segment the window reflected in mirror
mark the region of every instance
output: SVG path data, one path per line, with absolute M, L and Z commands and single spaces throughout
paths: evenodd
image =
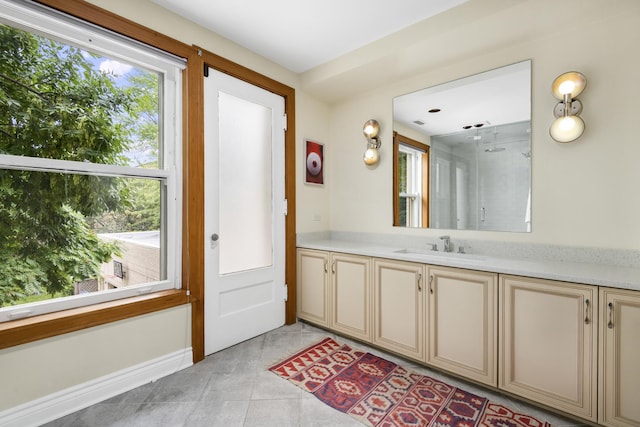
M 394 225 L 409 227 L 429 227 L 429 146 L 407 137 L 394 132 Z

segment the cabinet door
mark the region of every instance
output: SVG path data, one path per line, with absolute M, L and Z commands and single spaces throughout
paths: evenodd
M 333 253 L 331 257 L 331 271 L 332 275 L 330 304 L 331 308 L 331 316 L 330 327 L 339 332 L 367 341 L 371 340 L 370 314 L 371 304 L 370 277 L 371 260 L 367 257 Z
M 329 255 L 327 252 L 303 249 L 298 249 L 297 254 L 297 310 L 299 318 L 309 321 L 321 326 L 328 326 L 329 322 L 327 296 L 328 298 L 328 267 Z
M 497 274 L 442 267 L 429 267 L 428 323 L 427 362 L 433 365 L 495 387 L 497 386 L 497 367 L 496 362 L 497 340 Z
M 600 397 L 600 424 L 611 426 L 640 426 L 640 370 L 638 366 L 640 362 L 640 292 L 602 288 L 600 294 L 601 312 L 600 377 L 601 390 Z
M 424 294 L 423 289 L 424 265 L 405 262 L 374 259 L 374 335 L 373 342 L 380 346 L 415 359 L 424 360 L 424 313 Z
M 563 411 L 596 422 L 597 392 L 597 319 L 594 315 L 597 305 L 597 287 L 509 276 L 500 276 L 500 346 L 499 388 Z

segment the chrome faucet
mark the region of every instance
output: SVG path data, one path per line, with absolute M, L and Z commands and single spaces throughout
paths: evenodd
M 446 235 L 442 236 L 440 238 L 444 243 L 443 251 L 446 252 L 451 252 L 452 249 L 451 244 L 450 236 Z

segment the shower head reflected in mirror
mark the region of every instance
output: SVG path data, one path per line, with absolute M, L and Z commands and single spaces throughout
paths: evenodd
M 494 153 L 504 151 L 507 149 L 503 147 L 495 147 L 493 148 L 488 148 L 483 151 L 489 153 Z

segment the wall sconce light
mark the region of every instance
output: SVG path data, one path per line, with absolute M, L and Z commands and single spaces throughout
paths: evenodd
M 375 165 L 379 160 L 379 150 L 381 143 L 379 136 L 380 127 L 379 129 L 379 123 L 375 120 L 371 119 L 366 122 L 363 127 L 363 132 L 367 140 L 367 148 L 364 153 L 363 160 L 366 165 Z
M 575 99 L 584 89 L 586 85 L 586 79 L 584 75 L 578 72 L 567 72 L 557 77 L 552 84 L 552 92 L 555 97 L 560 100 L 554 109 L 554 115 L 556 119 L 552 124 L 549 130 L 551 137 L 558 142 L 570 142 L 575 140 L 581 136 L 584 131 L 585 123 L 579 116 L 582 111 L 582 104 L 580 100 Z

